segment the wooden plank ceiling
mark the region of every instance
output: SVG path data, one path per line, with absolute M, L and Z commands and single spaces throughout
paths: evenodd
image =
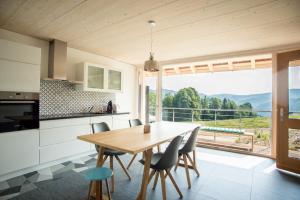
M 142 64 L 149 56 L 149 28 L 147 22 L 150 18 L 158 22 L 154 30 L 154 44 L 155 58 L 159 61 L 166 61 L 175 59 L 240 51 L 290 44 L 299 43 L 300 21 L 300 0 L 253 0 L 249 1 L 233 0 L 124 0 L 117 1 L 105 0 L 53 0 L 49 1 L 43 0 L 0 0 L 0 28 L 49 40 L 54 38 L 68 42 L 68 46 L 102 55 L 133 64 Z M 193 70 L 204 70 L 204 66 L 195 66 Z M 242 63 L 232 63 L 232 65 L 242 65 Z M 219 69 L 223 63 L 219 63 Z
M 264 54 L 262 55 L 256 55 L 244 57 L 229 58 L 225 59 L 212 60 L 197 62 L 178 64 L 165 65 L 163 68 L 163 76 L 178 75 L 191 74 L 200 73 L 204 73 L 227 72 L 234 71 L 249 70 L 253 70 L 271 68 L 272 66 L 272 54 Z M 292 67 L 300 66 L 300 60 L 297 60 L 290 62 L 289 66 Z M 145 72 L 145 76 L 149 77 L 153 76 L 157 76 L 157 73 Z

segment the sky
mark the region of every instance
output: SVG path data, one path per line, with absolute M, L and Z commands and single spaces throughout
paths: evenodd
M 206 73 L 192 74 L 186 75 L 164 76 L 162 86 L 163 84 L 163 89 L 167 89 L 177 91 L 182 88 L 187 87 L 193 87 L 199 92 L 207 95 L 220 94 L 235 94 L 242 95 L 264 93 L 268 93 L 272 91 L 272 72 L 271 67 L 267 69 L 248 70 L 240 71 L 224 72 Z M 291 88 L 300 88 L 300 66 L 292 70 Z M 150 89 L 155 89 L 155 78 L 147 78 L 146 82 L 150 87 Z

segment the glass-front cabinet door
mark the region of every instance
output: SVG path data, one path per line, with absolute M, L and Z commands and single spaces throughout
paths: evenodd
M 110 90 L 121 91 L 122 89 L 122 72 L 117 70 L 109 69 L 108 72 L 108 90 Z
M 96 66 L 91 65 L 87 65 L 87 88 L 94 89 L 104 89 L 104 68 L 103 68 Z

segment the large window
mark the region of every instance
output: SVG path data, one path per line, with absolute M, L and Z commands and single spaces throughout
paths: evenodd
M 203 145 L 212 146 L 216 146 L 222 148 L 229 148 L 241 151 L 247 151 L 265 155 L 271 155 L 271 141 L 272 136 L 271 129 L 272 103 L 272 69 L 270 67 L 262 69 L 254 69 L 234 71 L 199 73 L 183 73 L 175 75 L 164 75 L 162 83 L 162 101 L 163 109 L 162 119 L 167 121 L 186 122 L 201 124 L 201 130 L 198 137 L 198 142 Z

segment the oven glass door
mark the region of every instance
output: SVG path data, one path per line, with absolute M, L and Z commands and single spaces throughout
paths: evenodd
M 39 128 L 39 105 L 38 101 L 18 101 L 14 100 L 16 101 L 0 101 L 0 133 L 14 131 L 33 129 Z

